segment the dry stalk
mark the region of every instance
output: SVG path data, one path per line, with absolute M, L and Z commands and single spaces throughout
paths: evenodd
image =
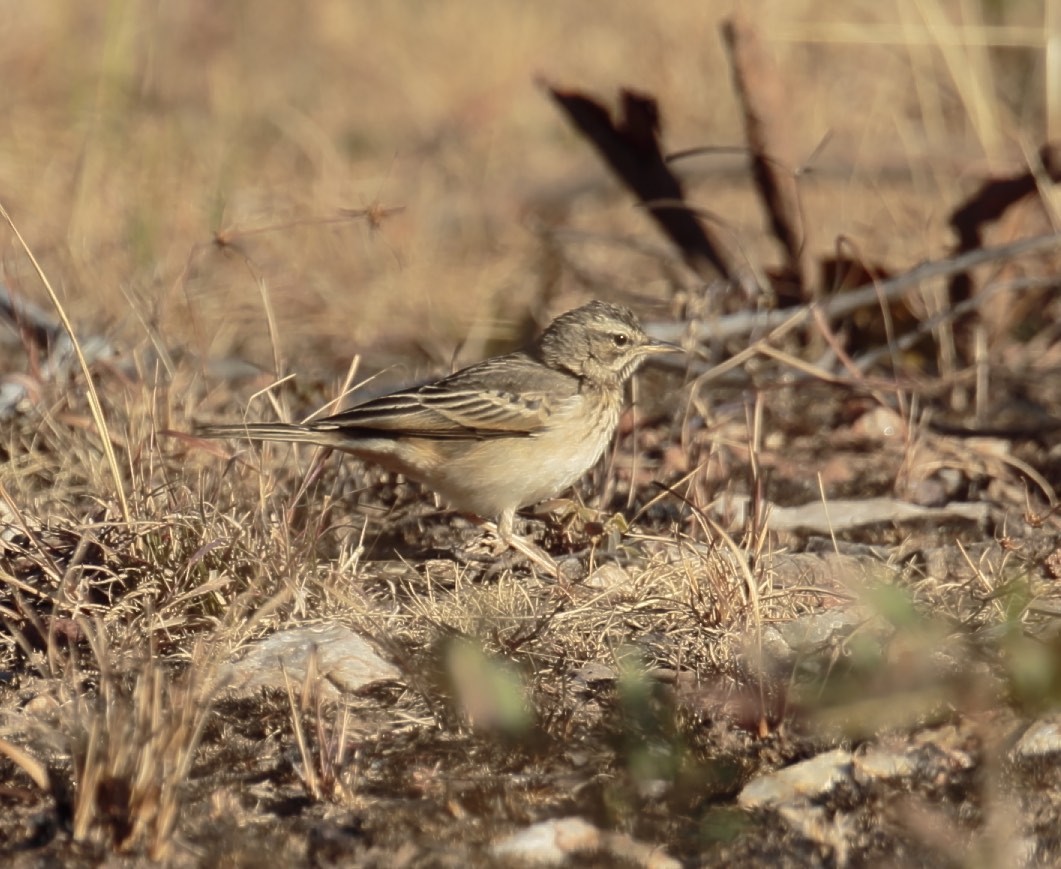
M 88 363 L 78 338 L 62 304 L 38 261 L 4 206 L 0 203 L 0 214 L 10 227 L 45 288 L 69 338 L 80 365 L 85 384 L 86 393 L 97 432 L 112 478 L 124 521 L 128 524 L 133 523 L 125 493 L 110 433 Z
M 149 659 L 135 677 L 132 689 L 127 694 L 120 685 L 121 676 L 111 670 L 105 659 L 101 662 L 99 695 L 94 699 L 81 694 L 75 698 L 68 739 L 75 771 L 73 801 L 73 838 L 77 841 L 109 841 L 119 852 L 144 848 L 152 861 L 170 858 L 187 777 L 211 709 L 198 664 L 190 667 L 187 679 L 180 683 L 170 680 L 163 667 Z M 109 654 L 100 630 L 92 640 L 97 654 Z M 85 631 L 91 637 L 94 633 L 86 624 Z

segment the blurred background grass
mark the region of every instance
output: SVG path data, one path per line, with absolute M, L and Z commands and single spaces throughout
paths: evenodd
M 986 172 L 1020 166 L 1046 133 L 1044 1 L 902 0 L 825 5 L 791 0 L 649 4 L 627 0 L 606 5 L 455 0 L 428 3 L 126 0 L 8 5 L 0 29 L 1 97 L 8 135 L 0 142 L 0 196 L 83 329 L 114 335 L 126 347 L 155 339 L 200 359 L 238 355 L 271 372 L 275 366 L 262 292 L 277 312 L 279 361 L 284 371 L 341 372 L 355 352 L 385 361 L 413 354 L 444 367 L 467 335 L 463 360 L 515 339 L 528 311 L 542 319 L 598 290 L 543 265 L 542 245 L 531 229 L 559 199 L 569 226 L 653 239 L 653 231 L 535 84 L 536 75 L 613 100 L 621 85 L 648 91 L 660 99 L 667 148 L 741 144 L 743 136 L 718 25 L 738 5 L 753 18 L 788 84 L 792 152 L 808 157 L 829 137 L 803 187 L 807 217 L 823 253 L 840 233 L 855 238 L 864 254 L 902 268 L 947 249 L 946 210 Z M 776 260 L 739 154 L 684 162 L 693 201 L 721 217 L 760 267 Z M 620 298 L 664 304 L 674 289 L 657 264 L 629 251 L 607 248 L 595 262 Z M 9 233 L 3 234 L 4 276 L 19 291 L 40 300 L 39 288 Z M 323 224 L 319 219 L 380 205 L 405 209 L 374 227 L 366 218 Z M 225 251 L 210 243 L 218 231 L 233 246 Z

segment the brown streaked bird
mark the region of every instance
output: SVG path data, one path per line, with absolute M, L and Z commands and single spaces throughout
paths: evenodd
M 496 519 L 501 540 L 511 544 L 515 511 L 563 492 L 598 461 L 615 432 L 623 403 L 625 384 L 648 356 L 681 348 L 649 338 L 629 308 L 601 301 L 595 301 L 555 318 L 536 341 L 515 352 L 485 360 L 436 381 L 377 397 L 338 414 L 301 424 L 235 424 L 202 426 L 196 435 L 310 443 L 346 452 L 427 485 L 458 510 Z

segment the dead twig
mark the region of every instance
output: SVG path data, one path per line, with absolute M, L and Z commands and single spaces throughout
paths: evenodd
M 693 337 L 702 342 L 725 341 L 803 322 L 809 317 L 813 307 L 819 306 L 829 321 L 845 317 L 862 308 L 897 299 L 921 282 L 950 275 L 987 263 L 1000 262 L 1018 257 L 1044 253 L 1061 248 L 1061 233 L 1051 233 L 1024 239 L 1005 245 L 975 250 L 957 256 L 926 262 L 892 278 L 869 284 L 816 303 L 779 310 L 759 312 L 740 312 L 697 324 L 692 331 Z M 662 340 L 677 341 L 689 335 L 689 323 L 654 323 L 647 329 L 653 337 Z
M 801 216 L 796 173 L 791 167 L 796 165 L 789 151 L 794 136 L 787 130 L 784 89 L 777 71 L 764 49 L 757 30 L 746 16 L 738 13 L 723 23 L 722 32 L 729 55 L 736 93 L 741 104 L 753 178 L 773 232 L 785 252 L 785 276 L 797 284 L 800 297 L 805 299 L 812 288 L 807 227 Z
M 543 82 L 545 89 L 574 125 L 594 146 L 610 168 L 647 209 L 661 230 L 681 252 L 688 267 L 700 277 L 707 279 L 720 274 L 729 281 L 740 284 L 742 280 L 727 251 L 688 207 L 684 207 L 685 195 L 681 182 L 669 167 L 660 145 L 661 120 L 658 106 L 652 97 L 626 89 L 621 90 L 619 115 L 616 119 L 596 100 L 577 91 L 566 91 Z
M 1038 181 L 1034 167 L 1029 167 L 1026 171 L 1012 177 L 989 180 L 951 213 L 949 224 L 958 237 L 955 253 L 960 254 L 983 247 L 983 233 L 986 226 L 996 221 L 1018 201 L 1038 190 Z M 1040 147 L 1039 158 L 1045 176 L 1054 183 L 1061 183 L 1061 144 L 1047 144 Z M 974 291 L 973 280 L 967 269 L 953 275 L 949 288 L 951 301 L 960 302 L 970 298 Z

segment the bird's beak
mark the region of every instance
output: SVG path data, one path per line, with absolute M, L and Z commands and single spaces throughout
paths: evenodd
M 640 347 L 642 352 L 649 355 L 653 355 L 672 352 L 683 352 L 683 348 L 676 344 L 655 339 L 651 339 Z

